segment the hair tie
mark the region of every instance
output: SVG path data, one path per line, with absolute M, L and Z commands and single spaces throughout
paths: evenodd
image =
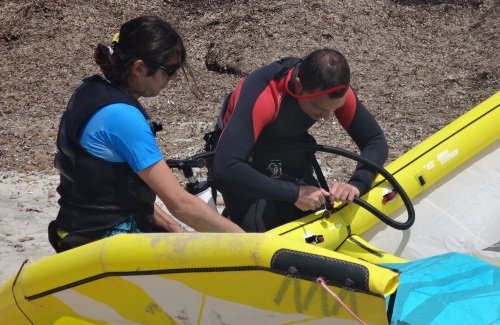
M 109 51 L 109 55 L 113 55 L 115 52 L 119 55 L 120 55 L 118 49 L 119 51 L 118 47 L 119 37 L 119 33 L 114 33 L 112 37 L 112 41 L 110 46 L 107 46 L 107 47 Z
M 119 42 L 119 38 L 120 34 L 119 33 L 115 33 L 114 35 L 113 33 L 112 39 L 112 43 L 117 43 Z

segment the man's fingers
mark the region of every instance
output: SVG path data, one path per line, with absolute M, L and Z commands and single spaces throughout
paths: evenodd
M 324 205 L 326 201 L 326 197 L 322 194 L 323 195 L 320 195 L 319 199 L 319 203 L 322 205 Z
M 353 187 L 351 185 L 344 183 L 335 183 L 332 187 L 330 191 L 330 200 L 339 202 L 352 202 L 354 195 L 355 195 Z

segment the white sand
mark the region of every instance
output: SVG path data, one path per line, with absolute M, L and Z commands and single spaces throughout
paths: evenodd
M 56 191 L 59 181 L 58 174 L 50 175 L 35 173 L 0 172 L 0 285 L 17 273 L 24 260 L 34 261 L 55 253 L 48 240 L 47 228 L 50 221 L 56 218 L 59 207 L 57 203 L 59 195 Z M 161 207 L 166 208 L 161 201 L 157 200 Z M 187 231 L 192 229 L 180 223 Z
M 0 172 L 0 285 L 16 273 L 25 259 L 34 261 L 55 253 L 48 241 L 47 234 L 48 223 L 55 218 L 58 210 L 57 201 L 59 197 L 56 191 L 59 179 L 59 175 L 29 174 L 24 174 L 13 172 Z

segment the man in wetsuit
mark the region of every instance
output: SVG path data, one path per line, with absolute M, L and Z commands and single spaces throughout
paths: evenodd
M 312 162 L 308 153 L 279 149 L 287 145 L 312 141 L 308 131 L 317 121 L 327 119 L 334 115 L 359 148 L 363 157 L 383 166 L 388 156 L 388 147 L 382 130 L 374 118 L 359 100 L 350 85 L 350 68 L 344 56 L 336 50 L 322 49 L 313 52 L 304 58 L 286 58 L 257 69 L 242 80 L 224 102 L 220 122 L 221 132 L 212 166 L 212 173 L 218 188 L 223 196 L 227 212 L 231 219 L 245 230 L 252 232 L 262 232 L 296 219 L 324 206 L 326 200 L 349 202 L 367 191 L 376 175 L 369 167 L 359 164 L 347 183 L 339 182 L 332 185 L 329 192 L 321 188 L 313 174 Z

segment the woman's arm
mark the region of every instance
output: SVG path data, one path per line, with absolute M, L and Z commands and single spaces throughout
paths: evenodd
M 154 213 L 153 224 L 161 230 L 165 230 L 168 232 L 186 232 L 172 216 L 161 208 L 156 202 L 154 205 Z
M 241 228 L 229 220 L 219 214 L 197 197 L 184 190 L 180 185 L 172 172 L 164 160 L 160 161 L 145 169 L 139 172 L 138 175 L 158 196 L 173 215 L 180 220 L 197 231 L 208 232 L 244 232 Z

